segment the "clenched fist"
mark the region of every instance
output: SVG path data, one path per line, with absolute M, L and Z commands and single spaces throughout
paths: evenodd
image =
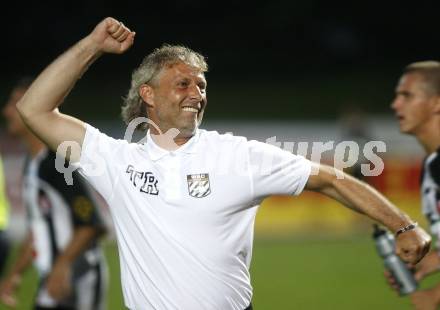
M 135 32 L 133 32 L 121 22 L 111 17 L 108 17 L 99 23 L 88 37 L 96 46 L 100 52 L 104 53 L 108 53 L 121 54 L 128 50 L 133 44 L 135 35 Z
M 402 260 L 408 263 L 415 264 L 421 260 L 425 256 L 429 250 L 430 245 L 431 241 L 431 237 L 420 227 L 416 227 L 416 228 L 410 231 L 405 232 L 396 237 L 396 254 L 400 256 Z

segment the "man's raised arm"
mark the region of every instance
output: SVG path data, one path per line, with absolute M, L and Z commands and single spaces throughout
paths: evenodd
M 98 24 L 90 34 L 81 40 L 59 57 L 40 74 L 17 104 L 17 108 L 23 120 L 30 129 L 52 149 L 56 151 L 57 147 L 64 141 L 73 141 L 82 145 L 85 134 L 85 125 L 82 121 L 59 112 L 58 107 L 74 86 L 76 82 L 92 63 L 103 53 L 112 53 L 121 54 L 130 48 L 134 40 L 135 33 L 113 18 L 106 18 Z M 77 162 L 79 154 L 72 154 L 72 160 Z

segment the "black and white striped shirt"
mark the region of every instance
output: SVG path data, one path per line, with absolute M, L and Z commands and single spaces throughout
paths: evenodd
M 422 170 L 421 185 L 422 210 L 428 221 L 430 226 L 431 233 L 439 238 L 440 235 L 440 149 L 429 155 L 424 161 Z
M 93 242 L 88 249 L 78 256 L 72 267 L 72 287 L 75 292 L 72 296 L 58 303 L 49 296 L 45 287 L 45 279 L 49 274 L 58 255 L 62 253 L 70 242 L 76 227 L 91 226 L 104 230 L 104 223 L 100 214 L 89 187 L 79 173 L 73 172 L 73 185 L 67 185 L 62 174 L 57 171 L 55 167 L 56 154 L 45 149 L 33 158 L 27 158 L 24 171 L 23 198 L 27 211 L 28 221 L 33 239 L 34 255 L 33 259 L 40 278 L 40 286 L 36 298 L 37 305 L 51 307 L 58 305 L 67 306 L 77 309 L 102 309 L 106 273 L 103 255 L 97 241 Z

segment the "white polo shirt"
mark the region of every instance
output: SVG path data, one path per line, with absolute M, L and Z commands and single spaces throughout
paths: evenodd
M 129 309 L 168 309 L 201 310 L 212 309 L 225 310 L 232 309 L 243 310 L 250 304 L 252 296 L 249 269 L 252 254 L 253 226 L 258 204 L 267 196 L 275 194 L 298 194 L 303 190 L 312 168 L 309 161 L 270 145 L 230 135 L 223 135 L 212 131 L 198 130 L 195 136 L 173 153 L 162 149 L 149 137 L 145 144 L 130 143 L 108 137 L 88 124 L 79 165 L 83 174 L 106 200 L 111 210 L 117 237 L 121 269 L 121 278 L 125 304 Z

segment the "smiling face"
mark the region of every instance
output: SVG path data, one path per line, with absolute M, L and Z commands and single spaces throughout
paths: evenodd
M 436 112 L 437 96 L 431 92 L 429 90 L 427 83 L 422 75 L 416 72 L 412 72 L 403 75 L 400 80 L 397 86 L 395 99 L 393 101 L 391 106 L 395 113 L 395 114 L 399 121 L 400 132 L 416 135 L 422 131 L 424 126 L 428 123 Z
M 151 85 L 146 84 L 142 85 L 139 92 L 147 106 L 148 118 L 152 120 L 160 129 L 164 133 L 174 127 L 180 131 L 178 138 L 187 139 L 192 137 L 202 120 L 207 101 L 206 92 L 207 83 L 203 72 L 196 68 L 180 62 L 179 63 L 166 67 L 162 70 Z M 155 134 L 153 126 L 151 126 L 151 129 Z

